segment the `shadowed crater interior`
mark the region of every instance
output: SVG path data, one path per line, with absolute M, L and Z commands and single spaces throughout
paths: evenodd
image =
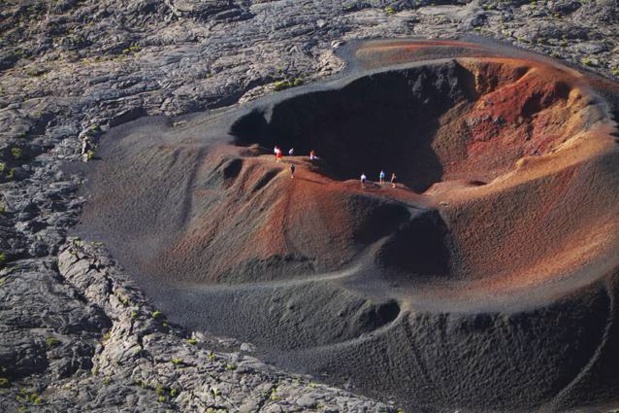
M 566 140 L 570 131 L 561 129 L 573 114 L 568 111 L 578 96 L 570 96 L 571 89 L 565 81 L 537 76 L 537 71 L 521 62 L 503 61 L 480 63 L 450 61 L 443 63 L 377 72 L 360 77 L 341 87 L 298 95 L 269 106 L 255 109 L 235 122 L 230 131 L 238 145 L 258 144 L 268 149 L 279 145 L 307 155 L 313 148 L 324 161 L 322 172 L 336 179 L 357 179 L 362 172 L 374 174 L 383 169 L 396 172 L 400 180 L 415 191 L 423 192 L 433 184 L 445 180 L 465 178 L 477 183 L 489 181 L 512 168 L 515 160 L 525 155 L 544 153 Z M 536 136 L 535 129 L 540 127 L 538 116 L 547 119 L 560 116 L 562 125 L 546 124 L 545 137 Z

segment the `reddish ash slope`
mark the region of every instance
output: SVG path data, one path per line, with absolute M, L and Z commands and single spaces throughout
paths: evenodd
M 422 196 L 401 186 L 395 191 L 387 185 L 362 188 L 356 181 L 340 182 L 331 179 L 304 157 L 294 157 L 287 160 L 297 165 L 297 177 L 290 180 L 287 163 L 277 165 L 271 155 L 256 156 L 259 152 L 227 160 L 221 167 L 223 194 L 217 204 L 197 216 L 183 236 L 166 251 L 164 260 L 176 268 L 175 256 L 200 255 L 201 280 L 240 282 L 332 271 L 343 267 L 373 243 L 397 230 L 404 231 L 411 215 L 406 205 L 426 206 L 438 204 L 450 230 L 440 245 L 450 250 L 449 278 L 492 279 L 494 283 L 512 285 L 571 273 L 598 258 L 612 256 L 617 232 L 616 194 L 607 187 L 616 177 L 597 141 L 604 141 L 603 133 L 578 134 L 603 116 L 599 109 L 590 105 L 580 85 L 564 71 L 527 62 L 494 58 L 487 60 L 462 59 L 459 63 L 470 72 L 473 83 L 467 86 L 476 99 L 460 101 L 442 115 L 431 145 L 443 168 L 442 182 L 438 182 Z M 413 233 L 400 241 L 401 254 L 413 253 L 417 243 Z M 196 191 L 192 204 L 201 205 L 213 195 Z M 367 172 L 376 181 L 376 166 Z M 612 141 L 607 138 L 611 152 L 615 150 Z M 418 237 L 427 237 L 427 233 L 419 231 Z

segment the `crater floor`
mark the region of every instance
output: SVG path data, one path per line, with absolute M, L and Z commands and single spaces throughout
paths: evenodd
M 615 121 L 619 113 L 619 86 L 544 57 L 494 43 L 444 41 L 398 40 L 351 44 L 340 52 L 349 60 L 348 71 L 321 83 L 290 89 L 238 107 L 177 119 L 147 118 L 113 129 L 104 139 L 87 171 L 89 196 L 78 231 L 84 237 L 105 242 L 169 318 L 190 327 L 254 342 L 268 361 L 384 399 L 393 398 L 412 411 L 557 411 L 615 403 L 619 388 L 619 330 L 615 324 L 619 252 L 619 147 Z M 278 163 L 272 151 L 275 145 L 295 152 Z M 397 175 L 396 186 L 379 182 L 379 171 Z M 363 186 L 358 179 L 363 172 L 370 180 Z

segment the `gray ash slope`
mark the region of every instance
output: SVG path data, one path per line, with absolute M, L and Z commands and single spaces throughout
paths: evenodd
M 67 230 L 77 222 L 83 200 L 77 196 L 81 178 L 61 171 L 61 162 L 79 160 L 80 133 L 91 134 L 96 141 L 105 129 L 146 114 L 174 116 L 229 105 L 272 92 L 274 81 L 301 79 L 307 83 L 341 70 L 342 63 L 332 55 L 332 47 L 354 39 L 420 36 L 432 38 L 471 33 L 500 39 L 581 65 L 610 77 L 619 67 L 616 1 L 495 2 L 437 2 L 438 7 L 415 1 L 369 1 L 365 2 L 297 1 L 183 1 L 33 1 L 8 1 L 0 9 L 0 138 L 2 209 L 0 216 L 2 260 L 0 279 L 0 379 L 0 405 L 4 411 L 16 411 L 21 407 L 33 411 L 106 411 L 117 409 L 145 411 L 226 409 L 236 411 L 299 411 L 313 409 L 348 411 L 381 411 L 381 404 L 270 370 L 237 350 L 250 351 L 252 346 L 195 335 L 195 340 L 186 341 L 187 332 L 167 327 L 105 254 L 67 240 Z M 229 352 L 209 356 L 208 349 L 229 346 Z M 227 366 L 243 366 L 242 373 Z

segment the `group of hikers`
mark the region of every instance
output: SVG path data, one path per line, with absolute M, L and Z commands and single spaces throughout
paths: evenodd
M 279 146 L 275 146 L 273 151 L 275 156 L 276 162 L 281 162 L 283 159 L 283 154 L 282 150 Z M 391 176 L 390 181 L 392 188 L 396 188 L 397 177 L 395 173 L 392 173 Z M 385 181 L 386 175 L 383 169 L 379 174 L 379 183 L 382 185 Z M 367 176 L 363 172 L 360 179 L 362 188 L 364 188 L 367 181 Z M 289 166 L 291 178 L 294 178 L 296 168 L 293 162 Z M 318 159 L 314 150 L 312 149 L 309 154 L 309 158 L 313 161 Z M 294 155 L 294 148 L 291 148 L 288 152 L 289 157 Z
M 274 149 L 274 153 L 276 161 L 277 162 L 281 162 L 283 159 L 283 153 L 280 147 L 275 145 Z M 296 168 L 293 162 L 292 164 L 291 162 L 290 167 L 291 178 L 294 178 L 294 176 Z M 314 150 L 310 150 L 310 160 L 313 160 L 317 159 L 316 155 Z M 289 157 L 294 155 L 294 148 L 291 148 L 288 152 Z
M 379 174 L 379 181 L 380 185 L 384 184 L 385 182 L 386 175 L 384 171 L 385 170 L 381 170 Z M 397 177 L 395 173 L 392 173 L 391 176 L 390 181 L 392 188 L 396 188 Z M 362 188 L 365 188 L 365 185 L 367 181 L 367 177 L 364 172 L 363 174 L 362 172 L 360 179 Z

